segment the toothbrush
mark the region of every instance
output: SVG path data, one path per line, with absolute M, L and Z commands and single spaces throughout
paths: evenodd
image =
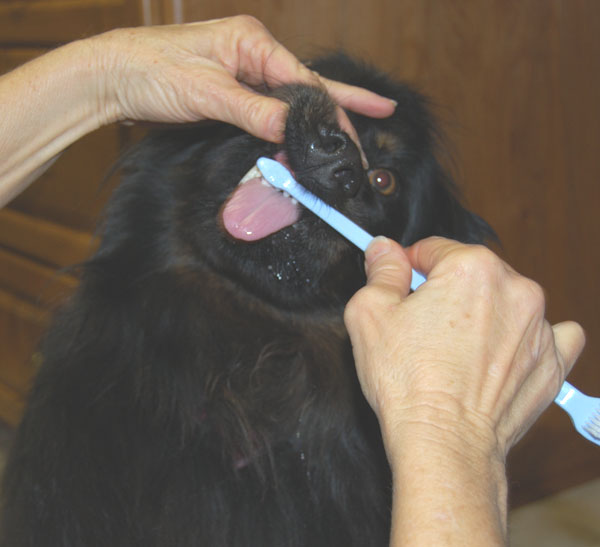
M 342 214 L 325 203 L 298 183 L 286 167 L 275 160 L 265 157 L 261 157 L 256 164 L 264 179 L 274 187 L 287 193 L 307 208 L 364 252 L 373 239 L 371 235 Z M 554 402 L 569 414 L 577 431 L 588 440 L 600 446 L 600 398 L 591 397 L 583 394 L 569 383 L 565 382 Z M 423 275 L 413 269 L 412 274 L 411 289 L 415 290 L 427 280 Z
M 280 162 L 262 156 L 257 162 L 257 166 L 266 181 L 276 188 L 287 193 L 358 247 L 364 252 L 374 237 L 338 211 L 325 203 L 298 183 L 287 169 Z M 415 290 L 425 281 L 425 277 L 413 269 L 412 274 L 411 289 Z
M 570 415 L 575 428 L 581 435 L 590 441 L 600 446 L 600 398 L 589 396 L 582 393 L 568 382 L 565 381 L 559 393 L 554 402 Z

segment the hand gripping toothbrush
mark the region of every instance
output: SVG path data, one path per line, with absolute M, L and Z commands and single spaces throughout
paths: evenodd
M 265 180 L 274 187 L 287 193 L 350 241 L 364 252 L 374 238 L 368 233 L 338 211 L 328 205 L 297 182 L 287 168 L 280 163 L 270 158 L 262 157 L 257 162 L 257 166 Z M 577 431 L 588 440 L 600 446 L 600 398 L 592 397 L 583 394 L 568 382 L 564 382 L 560 392 L 554 401 L 569 414 Z M 413 291 L 426 281 L 425 277 L 413 269 L 412 274 L 411 287 Z

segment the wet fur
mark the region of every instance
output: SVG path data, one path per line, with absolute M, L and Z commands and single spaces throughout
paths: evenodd
M 150 135 L 123 163 L 124 179 L 107 208 L 99 251 L 84 265 L 79 289 L 57 316 L 41 348 L 44 359 L 8 464 L 3 490 L 2 547 L 247 546 L 387 546 L 390 509 L 390 477 L 376 421 L 360 392 L 342 319 L 344 303 L 364 282 L 361 253 L 306 212 L 299 223 L 254 244 L 238 242 L 224 234 L 219 213 L 235 185 L 261 154 L 272 155 L 279 149 L 227 125 L 179 128 Z M 395 115 L 380 121 L 351 115 L 372 167 L 387 167 L 398 176 L 398 189 L 392 197 L 380 196 L 366 183 L 355 198 L 345 199 L 302 168 L 307 139 L 320 127 L 339 132 L 331 100 L 319 90 L 294 85 L 272 91 L 291 104 L 285 143 L 288 159 L 302 183 L 375 234 L 383 233 L 405 244 L 433 234 L 479 243 L 493 233 L 485 223 L 460 205 L 451 181 L 436 159 L 437 134 L 425 100 L 410 88 L 339 54 L 315 61 L 312 68 L 329 77 L 366 87 L 399 101 Z

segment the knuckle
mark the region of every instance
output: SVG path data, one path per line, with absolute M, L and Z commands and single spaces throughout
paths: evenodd
M 262 120 L 265 113 L 265 106 L 264 99 L 257 95 L 247 95 L 244 101 L 243 110 L 246 116 L 247 120 L 253 123 L 257 123 Z
M 498 256 L 485 246 L 481 245 L 474 245 L 466 249 L 469 255 L 468 262 L 471 266 L 476 268 L 486 273 L 495 273 L 500 268 L 502 263 Z
M 488 248 L 482 245 L 470 245 L 462 247 L 454 252 L 454 257 L 456 271 L 457 275 L 479 283 L 488 284 L 495 282 L 504 270 L 504 266 L 502 260 Z
M 355 293 L 346 305 L 344 315 L 346 319 L 353 321 L 362 314 L 365 310 L 369 308 L 369 303 L 370 299 L 369 292 L 366 286 Z
M 265 30 L 265 26 L 260 20 L 253 16 L 248 14 L 235 15 L 233 19 L 236 23 L 246 29 L 251 30 Z
M 528 278 L 520 277 L 516 294 L 517 297 L 525 308 L 535 315 L 544 315 L 545 311 L 545 294 L 543 289 L 540 284 Z
M 374 322 L 378 314 L 377 312 L 381 298 L 379 289 L 371 286 L 365 286 L 355 293 L 346 305 L 344 312 L 344 318 L 346 324 L 353 325 L 365 322 Z

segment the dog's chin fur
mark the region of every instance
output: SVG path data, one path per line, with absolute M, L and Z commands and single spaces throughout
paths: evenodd
M 494 234 L 484 221 L 461 206 L 449 178 L 436 160 L 437 135 L 424 99 L 408 87 L 338 53 L 312 62 L 312 67 L 325 76 L 371 89 L 399 102 L 392 117 L 376 121 L 350 113 L 372 169 L 385 168 L 395 177 L 396 190 L 386 197 L 370 184 L 366 173 L 357 171 L 358 189 L 351 196 L 323 183 L 306 164 L 306 149 L 317 132 L 339 133 L 333 103 L 322 90 L 292 84 L 269 92 L 291 104 L 284 145 L 268 144 L 227 125 L 197 126 L 162 131 L 149 136 L 123 163 L 124 180 L 107 208 L 99 251 L 84 265 L 79 290 L 57 316 L 40 349 L 44 359 L 12 451 L 3 486 L 2 547 L 215 546 L 341 546 L 388 545 L 391 482 L 376 420 L 361 394 L 342 317 L 344 303 L 364 283 L 363 254 L 308 212 L 293 225 L 253 243 L 233 239 L 223 227 L 221 211 L 239 181 L 261 155 L 273 156 L 283 150 L 299 181 L 373 234 L 384 234 L 406 245 L 429 235 L 442 235 L 469 242 L 481 242 Z

